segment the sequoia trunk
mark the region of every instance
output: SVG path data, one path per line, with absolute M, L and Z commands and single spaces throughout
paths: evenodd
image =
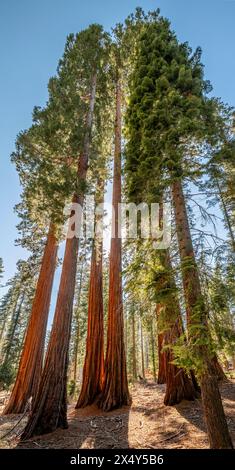
M 67 237 L 66 242 L 65 251 L 54 319 L 45 363 L 38 391 L 31 414 L 30 418 L 21 437 L 22 441 L 34 435 L 43 434 L 51 432 L 58 428 L 67 428 L 67 380 L 68 358 L 69 344 L 71 329 L 72 315 L 74 294 L 76 278 L 76 269 L 79 243 L 77 236 L 71 238 Z M 89 109 L 86 124 L 86 131 L 84 139 L 84 147 L 79 159 L 78 170 L 78 178 L 80 182 L 81 193 L 79 195 L 75 194 L 72 202 L 77 203 L 83 208 L 84 196 L 84 184 L 86 179 L 93 114 L 94 110 L 96 87 L 96 74 L 93 75 L 92 82 Z M 78 223 L 80 226 L 81 220 L 81 214 L 79 211 L 78 216 Z M 74 214 L 74 210 L 71 210 L 71 218 Z
M 81 390 L 76 407 L 77 408 L 81 408 L 93 403 L 100 394 L 102 389 L 102 383 L 104 372 L 104 342 L 103 319 L 103 286 L 102 263 L 103 258 L 102 254 L 103 248 L 103 240 L 102 242 L 103 233 L 97 233 L 93 245 L 90 275 L 88 310 L 88 327 L 86 345 L 86 353 L 83 371 L 83 380 Z M 104 190 L 101 186 L 100 190 L 102 194 L 101 201 L 97 200 L 97 203 L 102 203 Z M 96 219 L 97 223 L 101 222 L 102 216 L 97 214 Z M 98 181 L 98 185 L 103 184 Z
M 34 398 L 37 392 L 42 370 L 45 340 L 52 288 L 56 265 L 58 245 L 55 233 L 55 227 L 51 222 L 47 238 L 47 242 L 45 247 L 40 271 L 30 317 L 20 361 L 18 372 L 12 393 L 3 414 L 17 413 L 21 413 L 25 411 L 26 404 L 30 397 Z
M 99 405 L 105 412 L 131 403 L 128 389 L 124 340 L 124 331 L 122 293 L 121 266 L 121 239 L 118 235 L 118 205 L 121 201 L 121 87 L 120 78 L 118 77 L 116 83 L 116 110 L 115 133 L 115 148 L 113 178 L 113 209 L 114 213 L 112 223 L 112 234 L 110 256 L 110 268 L 108 318 L 107 346 L 105 362 L 104 379 L 102 393 L 100 398 Z

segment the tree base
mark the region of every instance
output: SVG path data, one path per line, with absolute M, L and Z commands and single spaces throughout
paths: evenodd
M 170 356 L 169 359 L 166 377 L 166 393 L 164 399 L 164 404 L 167 406 L 173 406 L 179 404 L 183 400 L 194 401 L 198 396 L 198 392 L 195 388 L 193 382 L 190 377 L 186 374 L 184 370 L 179 368 L 170 362 L 172 358 Z
M 120 408 L 123 406 L 130 406 L 132 402 L 132 400 L 129 394 L 129 393 L 126 394 L 121 397 L 117 398 L 116 398 L 111 394 L 106 396 L 102 395 L 99 398 L 97 402 L 97 406 L 104 411 L 107 412 Z

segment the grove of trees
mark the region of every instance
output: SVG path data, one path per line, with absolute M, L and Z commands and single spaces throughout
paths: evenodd
M 20 222 L 18 226 L 20 244 L 29 251 L 28 260 L 18 260 L 16 275 L 8 281 L 0 303 L 0 387 L 11 392 L 3 414 L 24 413 L 30 401 L 29 419 L 21 436 L 22 440 L 68 427 L 67 416 L 68 400 L 75 399 L 77 409 L 94 403 L 104 411 L 131 405 L 130 382 L 153 380 L 166 386 L 164 406 L 173 406 L 184 400 L 201 399 L 209 441 L 211 448 L 233 448 L 218 385 L 235 366 L 235 291 L 234 287 L 235 221 L 235 165 L 234 110 L 213 95 L 211 83 L 205 80 L 200 47 L 193 52 L 188 43 L 180 43 L 168 20 L 160 15 L 159 10 L 146 14 L 139 8 L 122 24 L 117 24 L 109 34 L 99 24 L 93 24 L 83 31 L 67 37 L 64 53 L 59 62 L 56 75 L 49 80 L 46 106 L 33 108 L 31 127 L 19 133 L 12 159 L 19 175 L 22 188 L 21 201 L 16 207 Z M 142 238 L 139 216 L 137 220 L 137 238 L 122 240 L 119 231 L 119 206 L 121 202 L 159 204 L 159 228 L 164 229 L 164 203 L 171 203 L 171 246 L 156 248 L 157 237 Z M 64 206 L 72 202 L 68 222 L 74 227 L 75 204 L 84 208 L 87 195 L 93 195 L 96 207 L 103 203 L 109 193 L 110 179 L 112 183 L 112 207 L 110 252 L 103 241 L 105 214 L 97 212 L 94 221 L 95 238 L 64 236 Z M 47 331 L 54 277 L 59 266 L 60 279 L 51 330 Z M 0 288 L 4 270 L 0 257 Z M 59 248 L 63 254 L 61 264 L 58 253 Z

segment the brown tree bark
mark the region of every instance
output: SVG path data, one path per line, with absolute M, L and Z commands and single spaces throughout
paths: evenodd
M 144 346 L 143 331 L 142 322 L 140 318 L 140 333 L 141 349 L 141 360 L 142 374 L 142 378 L 145 379 L 145 369 L 144 352 Z
M 48 318 L 53 281 L 56 265 L 58 245 L 55 233 L 55 226 L 51 223 L 48 233 L 38 280 L 30 317 L 20 361 L 19 367 L 15 383 L 8 404 L 4 410 L 4 414 L 17 413 L 23 413 L 27 402 L 30 397 L 35 397 L 38 387 L 42 371 L 46 329 Z
M 86 257 L 86 251 L 85 249 L 85 254 L 83 258 L 82 257 L 82 262 L 80 267 L 79 278 L 79 285 L 78 289 L 77 298 L 78 299 L 76 307 L 77 311 L 76 316 L 76 328 L 75 326 L 76 331 L 75 335 L 76 335 L 75 339 L 75 343 L 73 355 L 73 380 L 76 385 L 77 379 L 77 375 L 78 355 L 79 347 L 80 331 L 79 318 L 79 314 L 78 310 L 79 310 L 81 294 L 83 278 L 84 270 L 84 265 Z
M 99 402 L 99 407 L 106 411 L 126 405 L 130 404 L 130 398 L 128 389 L 124 340 L 123 308 L 122 297 L 121 262 L 121 238 L 118 237 L 118 205 L 121 201 L 121 85 L 120 78 L 117 76 L 116 87 L 116 110 L 115 133 L 115 148 L 113 178 L 113 197 L 112 202 L 115 213 L 112 222 L 112 234 L 110 256 L 110 269 L 109 292 L 107 344 L 105 363 L 104 378 L 102 393 Z
M 133 310 L 132 315 L 132 371 L 133 379 L 136 380 L 137 380 L 137 369 L 136 352 L 136 343 L 135 326 L 135 314 Z
M 103 248 L 103 234 L 96 234 L 95 239 L 93 244 L 90 277 L 88 311 L 88 327 L 86 345 L 86 350 L 85 361 L 83 371 L 83 380 L 80 394 L 75 408 L 82 408 L 93 403 L 101 393 L 104 373 L 104 349 L 103 304 L 103 281 L 102 264 L 103 258 L 102 254 Z M 98 191 L 102 193 L 100 199 L 97 197 L 97 203 L 103 203 L 104 193 L 103 183 L 98 178 Z M 102 222 L 102 216 L 100 214 L 96 216 L 96 223 Z
M 174 353 L 171 347 L 170 347 L 165 350 L 166 370 L 166 391 L 164 399 L 164 404 L 170 406 L 176 405 L 183 400 L 187 400 L 191 401 L 199 396 L 198 385 L 192 379 L 192 377 L 187 375 L 183 368 L 180 368 L 173 363 L 175 358 Z M 165 332 L 164 337 L 165 344 L 174 345 L 178 338 L 183 334 L 181 316 L 180 310 L 178 305 L 170 304 L 172 305 L 167 305 L 167 317 L 174 319 L 176 308 L 178 311 L 178 318 L 174 322 L 169 330 Z
M 195 353 L 202 363 L 203 368 L 200 374 L 200 382 L 202 394 L 202 399 L 204 410 L 204 414 L 211 448 L 232 448 L 233 446 L 229 433 L 218 385 L 217 379 L 213 373 L 211 363 L 211 359 L 207 344 L 207 335 L 208 331 L 207 318 L 207 314 L 204 301 L 202 295 L 199 275 L 195 258 L 185 202 L 181 180 L 175 180 L 172 186 L 172 193 L 174 208 L 176 227 L 181 261 L 182 275 L 184 290 L 189 338 L 194 347 Z M 197 339 L 203 340 L 204 339 L 200 345 L 197 345 Z M 195 331 L 190 330 L 192 325 Z M 202 330 L 201 326 L 205 327 Z
M 152 362 L 153 372 L 153 378 L 156 383 L 157 378 L 156 373 L 156 368 L 155 351 L 155 340 L 153 330 L 153 321 L 152 319 L 150 325 L 150 329 L 151 347 Z
M 69 343 L 70 337 L 74 294 L 76 278 L 76 271 L 79 242 L 78 238 L 74 236 L 72 239 L 67 237 L 61 276 L 53 324 L 44 368 L 36 397 L 29 420 L 21 437 L 22 441 L 34 435 L 38 435 L 52 432 L 58 428 L 67 428 L 67 381 L 68 359 Z M 86 124 L 86 131 L 84 139 L 84 149 L 79 158 L 78 171 L 77 175 L 80 182 L 80 194 L 74 194 L 73 201 L 83 207 L 84 197 L 84 184 L 86 180 L 91 132 L 95 100 L 96 88 L 96 73 L 92 78 L 90 101 Z M 75 213 L 72 209 L 71 216 Z
M 159 332 L 158 333 L 158 372 L 157 383 L 160 384 L 165 384 L 166 382 L 166 353 L 163 349 L 164 343 L 164 337 L 163 333 Z M 157 320 L 159 321 L 161 319 L 161 315 L 162 311 L 165 307 L 160 304 L 157 304 L 156 309 Z
M 157 315 L 160 332 L 161 342 L 161 348 L 168 347 L 163 350 L 160 350 L 160 358 L 162 366 L 162 376 L 165 380 L 166 386 L 166 391 L 163 404 L 171 406 L 178 404 L 183 400 L 194 400 L 198 395 L 198 388 L 190 376 L 188 376 L 185 371 L 172 363 L 174 360 L 174 353 L 172 348 L 176 342 L 183 333 L 183 329 L 181 313 L 174 279 L 172 269 L 170 258 L 168 251 L 162 251 L 159 256 L 163 269 L 161 280 L 161 288 L 165 293 L 168 289 L 168 294 L 164 305 L 157 305 Z

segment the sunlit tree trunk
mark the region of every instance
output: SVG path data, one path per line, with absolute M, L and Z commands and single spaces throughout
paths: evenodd
M 67 428 L 67 379 L 69 344 L 71 328 L 74 293 L 75 289 L 77 261 L 79 242 L 78 238 L 75 235 L 72 239 L 67 236 L 63 263 L 54 319 L 44 368 L 31 415 L 21 438 L 23 440 L 35 435 L 48 433 L 53 431 L 58 428 Z M 80 182 L 80 194 L 74 194 L 72 203 L 78 203 L 82 208 L 84 201 L 84 184 L 86 180 L 92 124 L 94 109 L 96 89 L 96 72 L 92 78 L 92 82 L 89 109 L 87 117 L 83 151 L 80 155 L 77 174 Z M 78 223 L 81 223 L 81 214 L 78 215 Z M 73 209 L 70 216 L 74 215 Z
M 115 148 L 113 178 L 113 197 L 112 202 L 115 213 L 112 222 L 112 234 L 110 254 L 110 267 L 109 294 L 108 317 L 107 346 L 105 362 L 104 379 L 102 394 L 98 405 L 105 411 L 106 411 L 126 405 L 130 404 L 130 398 L 128 389 L 126 365 L 126 358 L 124 342 L 124 331 L 122 293 L 121 264 L 121 238 L 118 237 L 118 205 L 121 201 L 121 84 L 119 76 L 117 76 L 116 85 L 116 109 L 115 132 Z
M 85 361 L 83 371 L 83 378 L 81 390 L 76 407 L 77 408 L 81 408 L 92 404 L 100 394 L 102 389 L 102 384 L 104 372 L 104 347 L 103 314 L 103 274 L 102 265 L 103 257 L 102 253 L 103 249 L 103 233 L 96 233 L 93 244 L 91 265 L 89 290 L 88 311 L 88 327 L 86 345 L 86 350 Z M 104 186 L 102 181 L 98 180 L 98 191 L 102 195 L 97 197 L 97 204 L 103 203 L 104 195 Z M 96 223 L 102 225 L 102 214 L 96 214 Z
M 51 223 L 48 234 L 35 294 L 23 348 L 17 375 L 13 390 L 8 403 L 3 414 L 16 413 L 22 413 L 30 396 L 35 397 L 38 387 L 42 371 L 46 329 L 50 305 L 51 295 L 54 276 L 56 265 L 58 245 L 55 233 L 55 226 Z

